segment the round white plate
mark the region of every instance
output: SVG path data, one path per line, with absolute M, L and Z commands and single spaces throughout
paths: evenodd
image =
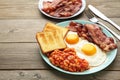
M 43 6 L 43 1 L 53 1 L 51 0 L 39 0 L 38 7 L 41 12 L 42 13 L 47 16 L 55 19 L 68 19 L 76 16 L 82 13 L 84 10 L 86 6 L 86 1 L 84 0 L 82 0 L 82 6 L 78 12 L 71 16 L 67 17 L 55 17 L 50 15 L 46 13 L 42 10 Z
M 40 50 L 40 54 L 46 63 L 48 64 L 55 69 L 64 73 L 75 75 L 85 75 L 95 73 L 100 71 L 104 69 L 110 65 L 113 61 L 115 58 L 117 54 L 117 49 L 115 49 L 107 53 L 107 58 L 105 62 L 99 66 L 92 68 L 90 68 L 90 69 L 83 72 L 72 72 L 66 71 L 60 68 L 53 65 L 49 60 L 47 56 L 42 53 L 41 48 Z M 105 28 L 101 26 L 98 26 L 102 28 L 104 33 L 108 36 L 113 38 L 114 39 L 113 35 L 107 30 Z M 71 20 L 75 22 L 76 22 L 84 24 L 95 24 L 93 23 L 88 21 L 78 20 Z M 68 24 L 69 26 L 69 24 L 71 21 L 66 21 L 64 22 L 58 23 L 57 25 L 64 27 L 66 27 Z M 116 41 L 115 42 L 116 44 Z

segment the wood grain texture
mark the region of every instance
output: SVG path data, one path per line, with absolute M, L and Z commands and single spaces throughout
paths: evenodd
M 38 4 L 38 1 L 40 0 L 11 0 L 13 1 L 9 0 L 0 0 L 0 4 Z
M 22 0 L 23 1 L 15 0 L 11 1 L 7 0 L 3 1 L 5 0 L 2 0 L 0 4 L 0 19 L 9 19 L 7 18 L 12 19 L 17 19 L 15 18 L 22 19 L 20 18 L 24 19 L 33 18 L 39 18 L 44 16 L 40 15 L 40 12 L 38 8 L 38 0 L 34 1 L 30 0 L 24 0 L 26 1 Z M 118 0 L 114 0 L 114 3 L 113 0 L 104 0 L 106 1 L 102 0 L 98 1 L 94 0 L 96 1 L 87 0 L 87 5 L 90 4 L 92 4 L 93 5 L 106 15 L 107 15 L 107 16 L 112 18 L 113 17 L 120 18 L 120 10 L 119 12 L 120 7 L 119 4 L 120 6 L 120 1 Z
M 54 21 L 54 22 L 50 20 L 42 19 L 24 19 L 26 20 L 22 19 L 16 19 L 18 20 L 11 19 L 13 20 L 0 20 L 0 42 L 36 42 L 35 36 L 37 32 L 43 31 L 42 30 L 43 28 L 47 22 L 50 22 L 57 23 L 62 21 Z M 112 31 L 118 32 L 116 33 L 120 34 L 120 32 L 115 29 L 114 28 L 114 27 L 109 24 L 109 25 L 103 21 L 103 23 L 104 23 L 110 28 L 114 30 Z M 120 25 L 120 19 L 118 18 L 111 18 L 111 19 Z M 85 18 L 80 18 L 80 20 L 88 20 L 87 17 L 83 17 Z
M 0 69 L 36 69 L 34 70 L 39 69 L 49 69 L 48 63 L 47 65 L 41 57 L 39 53 L 39 45 L 36 43 L 0 43 Z M 120 53 L 120 46 L 118 49 L 118 53 L 116 58 L 112 64 L 106 69 L 109 70 L 120 70 L 120 63 L 119 65 L 120 60 L 120 56 L 119 51 Z M 120 45 L 120 43 L 117 44 Z
M 77 76 L 65 74 L 53 69 L 46 63 L 44 61 L 40 55 L 39 52 L 39 46 L 35 38 L 36 33 L 42 31 L 43 28 L 46 23 L 47 22 L 51 22 L 56 23 L 61 22 L 67 20 L 58 20 L 50 18 L 47 17 L 40 13 L 39 9 L 38 8 L 38 1 L 40 0 L 0 0 L 0 80 L 120 80 L 120 75 L 119 77 L 120 71 L 120 63 L 119 65 L 120 59 L 120 42 L 117 42 L 118 48 L 118 52 L 116 58 L 110 66 L 109 66 L 105 69 L 97 73 L 89 75 L 81 76 Z M 97 8 L 112 20 L 119 25 L 120 25 L 120 10 L 119 12 L 120 6 L 120 0 L 86 0 L 87 4 L 91 4 Z M 68 20 L 74 20 L 78 19 L 83 20 L 88 20 L 88 19 L 84 13 L 83 11 L 83 13 L 76 17 Z M 117 30 L 112 26 L 106 22 L 100 19 L 99 20 L 101 21 L 105 24 L 111 29 L 120 35 L 120 31 Z
M 118 0 L 100 0 L 98 1 L 94 0 L 90 0 L 90 4 L 89 1 L 87 0 L 88 2 L 87 4 L 89 4 L 93 5 L 94 6 L 108 17 L 113 18 L 113 17 L 120 18 L 120 10 L 119 12 L 120 6 L 120 1 Z
M 1 74 L 0 80 L 74 80 L 72 79 L 77 80 L 120 80 L 120 76 L 117 74 L 120 74 L 119 70 L 118 72 L 116 71 L 101 71 L 98 73 L 89 75 L 79 76 L 65 74 L 54 70 L 29 70 L 31 71 L 25 70 L 18 70 L 20 71 L 14 70 L 16 71 L 9 71 L 9 74 L 8 71 L 0 71 L 0 76 Z M 113 75 L 114 73 L 114 77 Z

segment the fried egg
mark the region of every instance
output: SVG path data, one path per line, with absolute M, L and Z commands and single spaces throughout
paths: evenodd
M 74 48 L 76 52 L 77 56 L 83 59 L 86 59 L 89 63 L 90 66 L 93 67 L 101 65 L 103 62 L 104 64 L 105 59 L 106 61 L 106 57 L 107 57 L 105 52 L 100 49 L 97 45 L 86 40 L 82 38 L 78 37 L 77 33 L 76 32 L 72 32 L 70 30 L 66 36 L 65 41 L 66 45 L 70 48 Z
M 65 39 L 65 41 L 69 44 L 77 44 L 75 43 L 79 42 L 79 37 L 76 32 L 73 32 L 69 31 Z

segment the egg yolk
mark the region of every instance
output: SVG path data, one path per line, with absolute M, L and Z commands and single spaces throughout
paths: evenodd
M 77 34 L 68 34 L 66 37 L 66 42 L 70 44 L 74 44 L 78 42 L 79 40 L 79 38 Z
M 90 56 L 95 54 L 96 53 L 96 49 L 95 46 L 94 46 L 91 44 L 87 44 L 83 45 L 84 46 L 80 49 L 87 55 Z

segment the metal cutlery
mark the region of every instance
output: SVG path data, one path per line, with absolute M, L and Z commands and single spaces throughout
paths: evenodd
M 101 22 L 91 13 L 89 9 L 85 11 L 86 14 L 90 21 L 94 23 L 98 24 L 104 27 L 108 30 L 119 40 L 120 40 L 120 36 L 113 31 Z
M 119 26 L 107 17 L 97 9 L 91 5 L 88 5 L 88 8 L 96 15 L 102 19 L 108 22 L 114 26 L 115 26 L 116 29 L 120 30 L 120 26 Z

